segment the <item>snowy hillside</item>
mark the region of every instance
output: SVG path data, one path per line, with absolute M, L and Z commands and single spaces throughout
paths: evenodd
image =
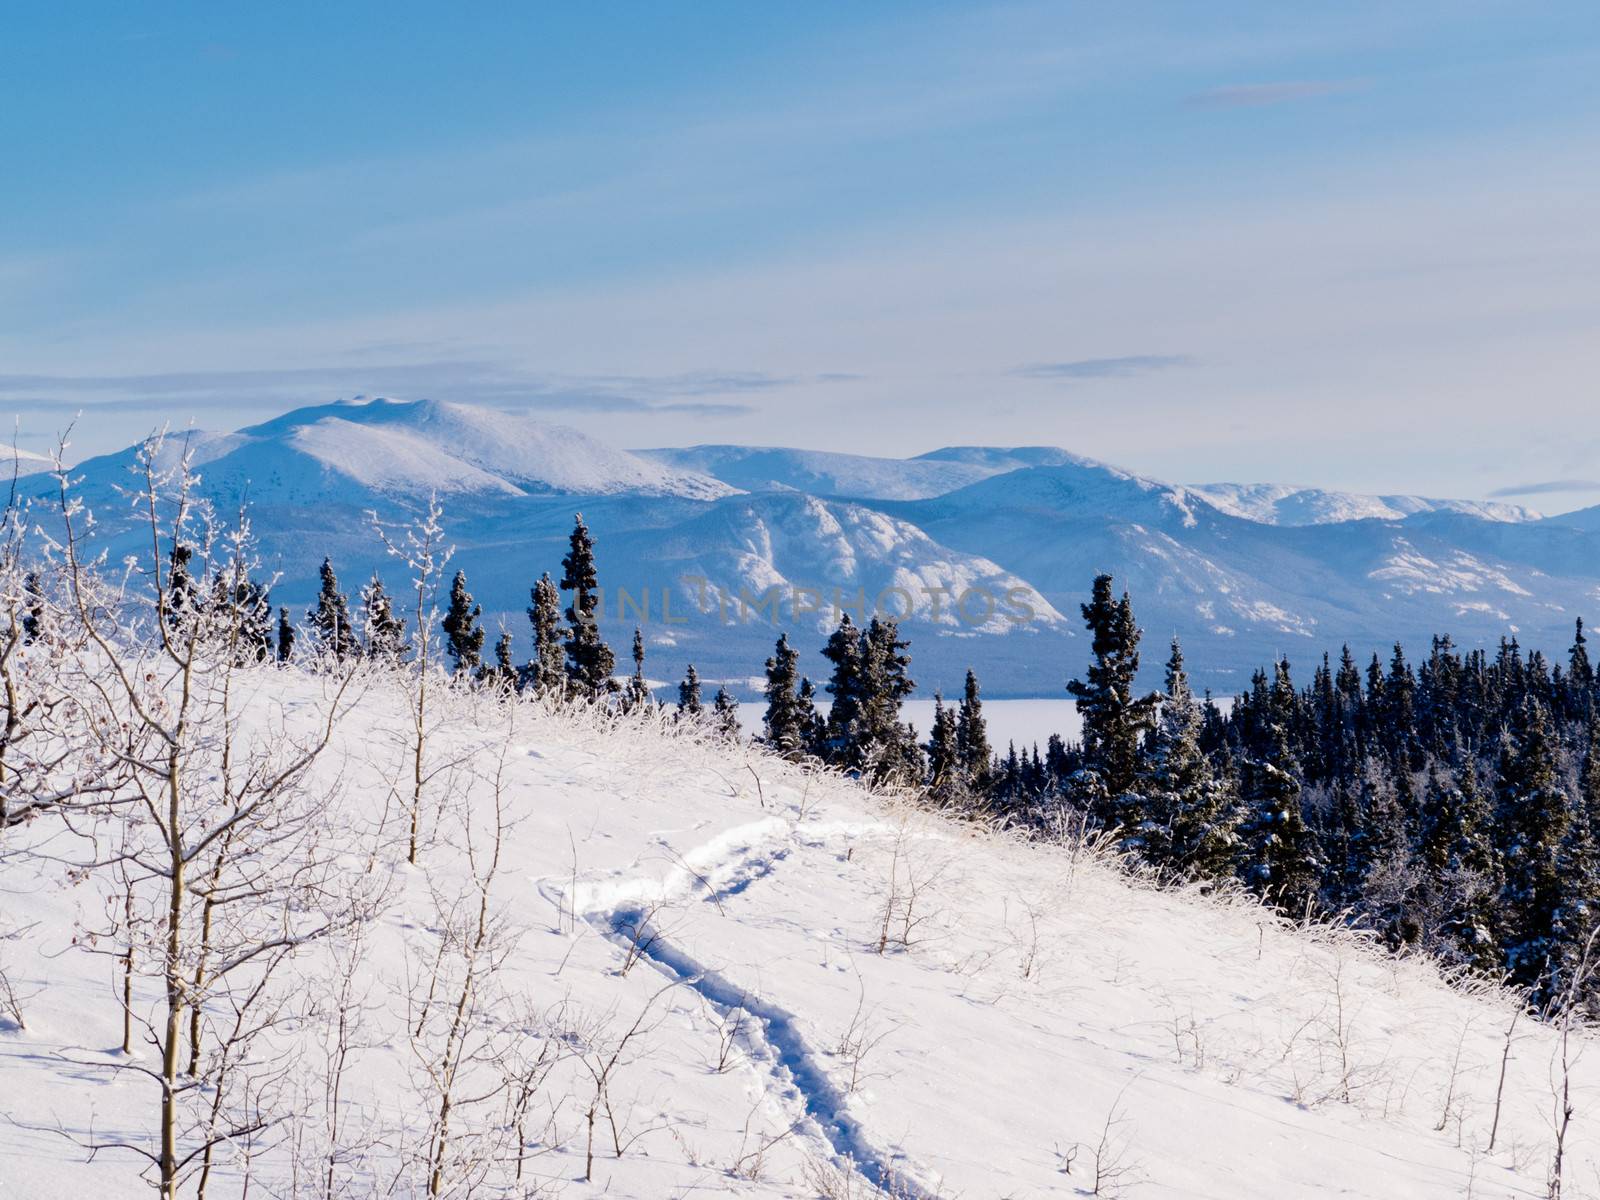
M 862 500 L 918 499 L 939 495 L 992 475 L 995 471 L 980 465 L 919 459 L 891 459 L 848 454 L 766 447 L 706 445 L 677 449 L 655 449 L 636 452 L 644 457 L 682 469 L 698 471 L 732 486 L 751 492 L 787 490 Z
M 300 409 L 233 434 L 179 434 L 169 438 L 169 454 L 186 441 L 195 446 L 212 488 L 227 494 L 250 494 L 263 503 L 364 502 L 368 493 L 405 497 L 447 496 L 516 497 L 531 494 L 566 493 L 594 495 L 629 494 L 713 499 L 734 490 L 698 473 L 673 470 L 601 443 L 577 430 L 486 407 L 430 401 L 404 402 L 377 399 Z M 108 460 L 89 460 L 82 468 L 93 479 L 132 461 L 126 451 Z
M 1523 506 L 1489 501 L 1442 500 L 1410 495 L 1367 495 L 1285 485 L 1220 483 L 1188 486 L 1208 502 L 1227 514 L 1269 524 L 1296 526 L 1370 519 L 1397 520 L 1423 512 L 1456 512 L 1494 521 L 1517 522 L 1539 520 L 1540 514 Z
M 1153 890 L 1075 845 L 1022 845 L 916 811 L 842 781 L 646 721 L 608 721 L 470 693 L 436 698 L 417 863 L 409 865 L 399 780 L 409 779 L 408 690 L 392 675 L 359 675 L 342 694 L 332 679 L 267 668 L 236 675 L 237 761 L 280 763 L 337 709 L 329 745 L 277 800 L 277 821 L 239 833 L 264 896 L 267 871 L 289 872 L 291 903 L 256 932 L 322 930 L 231 990 L 211 989 L 199 1030 L 204 1078 L 231 1053 L 224 1088 L 183 1090 L 178 1152 L 196 1151 L 212 1128 L 233 1130 L 212 1152 L 208 1196 L 436 1195 L 854 1197 L 1392 1198 L 1544 1197 L 1562 1056 L 1556 1030 L 1520 1020 L 1502 998 L 1448 988 L 1426 964 L 1392 959 L 1341 933 L 1295 930 L 1247 901 Z M 39 1200 L 144 1197 L 160 1104 L 150 1037 L 164 1010 L 144 906 L 165 885 L 110 863 L 149 827 L 123 828 L 119 809 L 83 810 L 70 827 L 48 812 L 3 834 L 0 962 L 14 1002 L 0 1026 L 0 1194 Z M 1583 1034 L 1568 1053 L 1574 1120 L 1566 1144 L 1567 1200 L 1596 1194 L 1600 1057 Z M 133 916 L 132 1051 L 120 1052 L 125 913 Z M 219 947 L 255 928 L 251 903 L 236 890 L 214 933 Z M 188 1163 L 182 1195 L 193 1195 L 203 1159 Z
M 7 478 L 38 474 L 50 470 L 53 464 L 49 457 L 8 445 L 0 448 L 0 472 Z

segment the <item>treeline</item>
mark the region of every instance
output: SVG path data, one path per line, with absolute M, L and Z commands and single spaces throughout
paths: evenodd
M 938 699 L 927 739 L 901 719 L 901 703 L 914 692 L 909 645 L 894 620 L 878 616 L 859 626 L 846 613 L 821 650 L 832 671 L 820 691 L 799 669 L 800 653 L 783 634 L 767 662 L 761 742 L 791 760 L 816 759 L 877 782 L 916 788 L 943 808 L 1042 832 L 1087 825 L 1171 880 L 1238 881 L 1291 915 L 1343 920 L 1376 930 L 1393 948 L 1412 947 L 1523 987 L 1542 1006 L 1565 994 L 1585 955 L 1600 905 L 1600 696 L 1581 620 L 1563 665 L 1504 640 L 1496 653 L 1460 651 L 1447 636 L 1435 637 L 1425 661 L 1410 663 L 1401 646 L 1361 667 L 1346 647 L 1336 663 L 1325 656 L 1302 686 L 1286 659 L 1254 674 L 1250 688 L 1224 706 L 1193 692 L 1174 638 L 1160 693 L 1138 690 L 1141 636 L 1129 597 L 1101 575 L 1081 611 L 1093 643 L 1085 672 L 1065 685 L 1082 717 L 1081 739 L 995 752 L 988 738 L 978 678 L 969 670 L 960 698 Z M 440 629 L 449 670 L 491 686 L 633 708 L 658 704 L 645 678 L 643 633 L 634 630 L 631 675 L 622 678 L 595 621 L 600 589 L 593 539 L 579 516 L 557 581 L 545 573 L 530 590 L 531 659 L 518 663 L 509 631 L 485 654 L 486 634 L 463 572 L 454 575 Z M 302 626 L 308 654 L 400 658 L 413 652 L 391 596 L 376 577 L 360 590 L 354 612 L 329 562 L 323 562 L 320 593 Z M 238 577 L 214 582 L 209 595 L 241 612 L 241 650 L 257 659 L 294 657 L 296 626 L 280 608 L 274 633 L 265 589 Z M 707 704 L 693 665 L 677 688 L 676 713 L 732 740 L 741 736 L 736 700 L 722 687 Z M 170 612 L 207 602 L 207 589 L 189 577 L 183 548 L 172 551 Z

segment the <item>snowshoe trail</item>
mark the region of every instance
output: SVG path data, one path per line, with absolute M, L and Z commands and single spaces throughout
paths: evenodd
M 919 1181 L 929 1174 L 899 1154 L 878 1147 L 850 1111 L 848 1096 L 832 1081 L 821 1055 L 808 1044 L 793 1013 L 699 960 L 665 936 L 654 915 L 672 902 L 695 899 L 718 904 L 771 874 L 798 844 L 819 845 L 832 836 L 886 831 L 889 827 L 879 823 L 800 826 L 776 817 L 734 827 L 680 856 L 664 878 L 647 875 L 579 882 L 566 893 L 555 880 L 540 881 L 540 889 L 560 911 L 575 913 L 614 944 L 628 958 L 645 961 L 665 977 L 692 989 L 726 1021 L 746 1013 L 738 1041 L 752 1063 L 773 1077 L 772 1097 L 785 1111 L 799 1110 L 798 1128 L 818 1142 L 838 1166 L 851 1171 L 880 1192 L 908 1200 L 937 1200 L 939 1191 Z

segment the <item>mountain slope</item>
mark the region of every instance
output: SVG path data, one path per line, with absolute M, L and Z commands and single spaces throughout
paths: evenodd
M 634 495 L 714 499 L 734 490 L 695 472 L 674 470 L 606 445 L 574 429 L 484 407 L 431 401 L 401 402 L 379 399 L 364 403 L 343 403 L 300 409 L 232 434 L 175 435 L 167 441 L 168 460 L 186 443 L 193 446 L 213 488 L 231 495 L 249 493 L 262 502 L 307 504 L 344 501 L 371 492 L 414 499 L 435 492 L 444 495 L 503 497 L 543 494 Z M 106 475 L 106 466 L 132 463 L 126 451 L 107 460 L 91 460 L 81 466 L 92 479 Z
M 1402 521 L 1368 520 L 1304 526 L 1271 526 L 1221 512 L 1190 489 L 1168 486 L 1098 465 L 1030 468 L 995 477 L 936 499 L 887 507 L 947 546 L 983 554 L 1032 583 L 1055 606 L 1065 612 L 1095 573 L 1111 570 L 1133 594 L 1140 621 L 1159 645 L 1175 632 L 1210 686 L 1242 687 L 1241 673 L 1282 654 L 1302 664 L 1349 641 L 1361 656 L 1401 640 L 1419 654 L 1434 633 L 1451 632 L 1460 644 L 1490 644 L 1520 629 L 1526 645 L 1541 644 L 1555 652 L 1570 640 L 1573 618 L 1595 604 L 1600 541 L 1592 534 L 1535 523 L 1488 521 L 1455 512 L 1422 513 Z
M 993 472 L 986 468 L 955 463 L 877 458 L 858 455 L 768 447 L 705 445 L 682 448 L 637 451 L 638 455 L 676 468 L 704 473 L 741 490 L 756 492 L 787 490 L 861 500 L 916 499 L 938 495 L 986 477 Z
M 1344 933 L 1294 930 L 1249 902 L 1153 890 L 1079 848 L 1017 844 L 891 804 L 845 781 L 653 726 L 440 695 L 433 754 L 457 767 L 441 778 L 417 866 L 406 865 L 403 833 L 383 816 L 404 755 L 405 693 L 373 676 L 298 793 L 344 860 L 348 895 L 377 898 L 370 922 L 295 952 L 273 984 L 295 1015 L 265 1032 L 239 1076 L 280 1082 L 253 1095 L 266 1126 L 222 1145 L 211 1181 L 211 1200 L 250 1195 L 286 1195 L 290 1174 L 333 1179 L 339 1195 L 422 1194 L 439 1099 L 425 1067 L 441 1052 L 448 1022 L 424 1008 L 430 975 L 448 989 L 459 951 L 449 939 L 499 823 L 504 865 L 487 888 L 496 967 L 464 1001 L 470 1050 L 462 1065 L 443 1194 L 512 1186 L 541 1195 L 667 1197 L 694 1191 L 762 1197 L 991 1197 L 1089 1194 L 1099 1177 L 1102 1195 L 1248 1200 L 1545 1195 L 1555 1031 L 1523 1017 L 1500 1082 L 1510 1003 L 1449 989 L 1425 963 L 1393 959 Z M 151 1145 L 157 1090 L 115 1050 L 122 1029 L 114 963 L 82 931 L 124 902 L 109 868 L 72 876 L 64 865 L 94 851 L 47 816 L 9 833 L 0 866 L 8 891 L 5 965 L 27 1020 L 0 1025 L 0 1192 L 39 1200 L 148 1196 L 138 1155 L 84 1143 Z M 326 680 L 268 668 L 238 679 L 241 751 L 307 735 L 328 703 Z M 1566 1146 L 1573 1197 L 1597 1152 L 1600 1057 L 1580 1053 L 1572 1083 L 1577 1115 Z M 160 980 L 139 960 L 132 1002 L 139 1023 L 160 1013 Z M 531 1121 L 513 1122 L 506 1078 L 532 1080 Z M 233 1013 L 220 998 L 205 1014 L 208 1038 L 228 1030 Z M 600 1094 L 593 1076 L 608 1060 L 617 1064 Z
M 1188 486 L 1220 511 L 1243 518 L 1274 525 L 1311 525 L 1370 519 L 1397 520 L 1424 512 L 1457 512 L 1493 521 L 1522 522 L 1540 519 L 1539 513 L 1522 506 L 1488 501 L 1441 500 L 1412 495 L 1367 495 L 1285 485 L 1220 483 Z
M 52 468 L 53 462 L 51 458 L 18 447 L 6 446 L 0 448 L 0 473 L 7 479 L 22 476 L 33 475 L 48 471 Z
M 978 481 L 1024 467 L 1091 462 L 1053 447 L 988 448 L 984 447 L 948 447 L 909 459 L 899 459 L 819 451 L 728 445 L 703 445 L 684 448 L 643 450 L 636 453 L 666 464 L 710 475 L 734 487 L 748 491 L 792 490 L 823 496 L 867 501 L 923 499 L 941 495 Z

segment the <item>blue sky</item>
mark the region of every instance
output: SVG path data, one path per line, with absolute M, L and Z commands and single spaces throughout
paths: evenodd
M 950 443 L 1055 443 L 1173 479 L 1276 479 L 1358 489 L 1479 495 L 1543 486 L 1529 501 L 1553 510 L 1600 500 L 1600 15 L 1593 5 L 1460 2 L 1445 4 L 659 4 L 442 9 L 428 5 L 12 6 L 0 17 L 0 400 L 34 450 L 79 409 L 75 454 L 114 449 L 162 420 L 231 428 L 293 405 L 364 393 L 449 398 L 531 409 L 629 446 L 727 440 L 907 454 Z

